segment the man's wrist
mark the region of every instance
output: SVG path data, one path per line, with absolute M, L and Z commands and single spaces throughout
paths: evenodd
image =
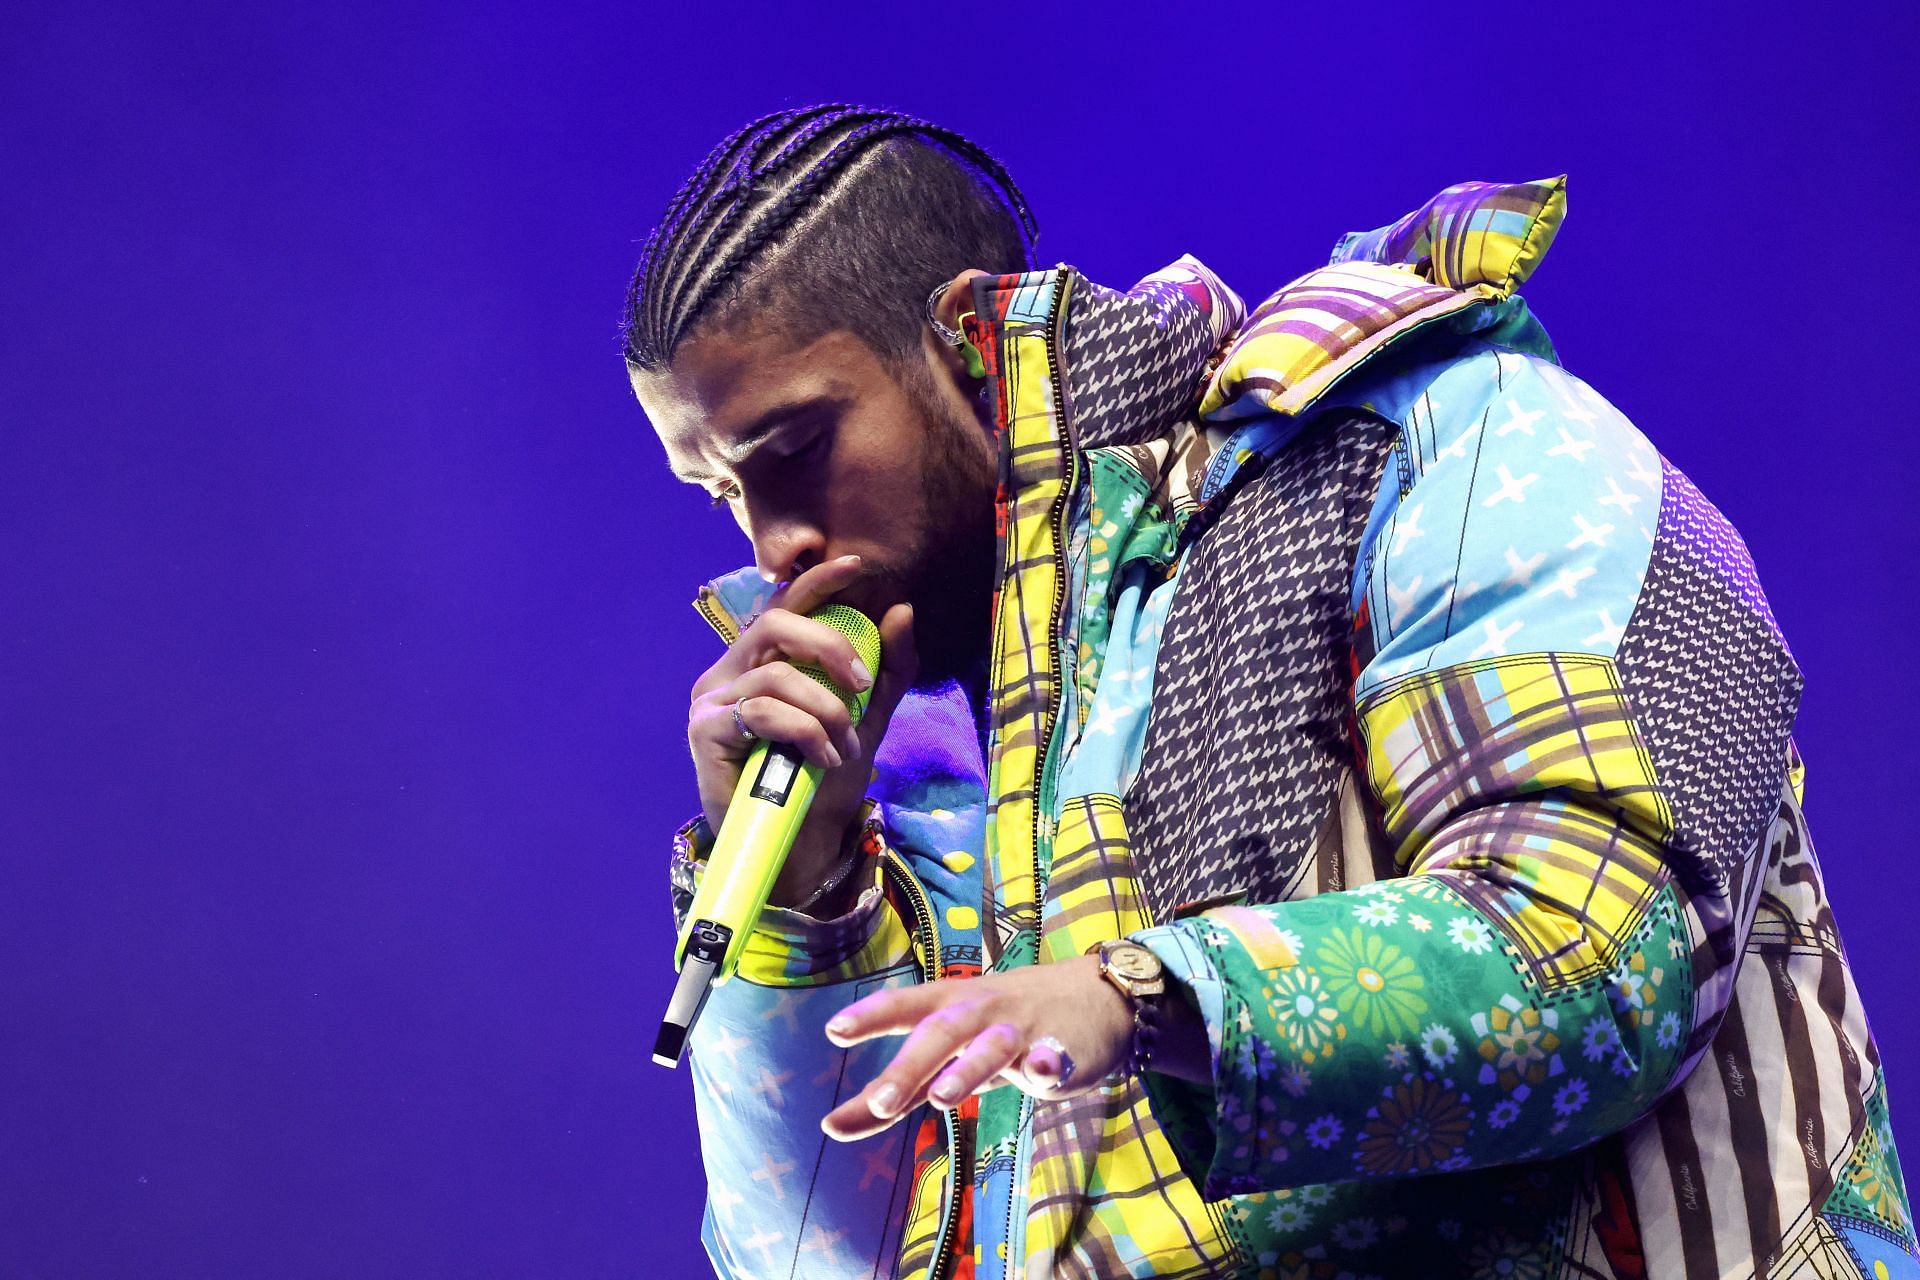
M 769 906 L 804 913 L 818 919 L 831 919 L 843 914 L 856 902 L 867 878 L 859 873 L 867 857 L 864 835 L 871 806 L 866 806 L 852 823 L 836 833 L 823 833 L 810 842 L 797 841 L 769 896 Z

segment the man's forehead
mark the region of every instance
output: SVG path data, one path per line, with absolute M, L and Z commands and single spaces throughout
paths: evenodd
M 878 371 L 878 362 L 862 341 L 844 330 L 837 330 L 800 343 L 777 334 L 724 333 L 701 337 L 684 344 L 664 370 L 629 370 L 635 395 L 675 464 L 754 443 L 751 437 L 772 426 L 779 417 L 813 403 L 852 395 L 863 378 Z

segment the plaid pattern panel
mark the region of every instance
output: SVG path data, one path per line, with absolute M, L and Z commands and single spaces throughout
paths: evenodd
M 1468 182 L 1448 187 L 1418 209 L 1384 228 L 1344 236 L 1333 252 L 1331 263 L 1356 262 L 1394 263 L 1412 266 L 1437 284 L 1460 290 L 1486 284 L 1505 296 L 1520 286 L 1544 256 L 1565 216 L 1565 175 L 1539 181 L 1511 184 Z
M 1153 1118 L 1139 1080 L 1129 1080 L 1062 1103 L 1038 1104 L 1034 1110 L 1030 1208 L 1024 1269 L 1015 1274 L 1061 1280 L 1108 1280 L 1112 1277 L 1154 1276 L 1168 1280 L 1205 1280 L 1227 1274 L 1234 1260 L 1220 1205 L 1207 1203 L 1182 1170 L 1170 1143 Z
M 1487 801 L 1558 790 L 1592 797 L 1622 811 L 1655 840 L 1666 837 L 1671 818 L 1611 661 L 1595 655 L 1524 654 L 1459 665 L 1386 685 L 1359 707 L 1371 779 L 1382 804 L 1385 830 L 1403 867 L 1435 832 L 1455 816 Z
M 1473 291 L 1462 292 L 1429 282 L 1410 268 L 1369 263 L 1352 263 L 1318 269 L 1289 283 L 1254 310 L 1201 400 L 1201 415 L 1216 421 L 1273 412 L 1298 414 L 1345 372 L 1410 329 L 1485 302 L 1488 297 Z
M 1562 989 L 1607 973 L 1657 893 L 1670 879 L 1658 846 L 1608 814 L 1580 805 L 1541 799 L 1495 804 L 1475 810 L 1453 824 L 1421 854 L 1422 873 L 1438 875 L 1507 934 L 1544 990 Z
M 1538 653 L 1471 664 L 1389 685 L 1360 708 L 1373 785 L 1384 806 L 1384 826 L 1403 866 L 1417 857 L 1423 868 L 1446 872 L 1455 889 L 1505 929 L 1544 985 L 1581 982 L 1608 967 L 1667 875 L 1659 843 L 1671 828 L 1667 809 L 1610 660 L 1582 655 Z
M 1104 1088 L 1063 1103 L 1035 1105 L 1033 1116 L 1025 1274 L 1092 1279 L 1113 1276 L 1207 1277 L 1217 1275 L 1233 1253 L 1216 1214 L 1182 1171 L 1136 1080 L 1123 1087 Z M 1079 956 L 1096 942 L 1126 936 L 1150 923 L 1139 890 L 1122 804 L 1117 796 L 1099 793 L 1066 801 L 1054 839 L 1041 946 L 1042 962 Z
M 1328 266 L 1300 276 L 1254 309 L 1204 395 L 1199 412 L 1217 421 L 1272 412 L 1297 415 L 1349 370 L 1413 328 L 1467 309 L 1508 298 L 1545 255 L 1565 215 L 1565 178 L 1517 184 L 1466 183 L 1447 188 L 1422 208 L 1377 231 L 1350 234 L 1339 243 Z
M 1069 959 L 1083 954 L 1096 943 L 1122 937 L 1149 924 L 1146 906 L 1140 893 L 1121 800 L 1115 795 L 1091 795 L 1066 801 L 1055 836 L 1040 954 L 1044 961 Z

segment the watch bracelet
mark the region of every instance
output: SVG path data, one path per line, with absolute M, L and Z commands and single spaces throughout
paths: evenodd
M 1129 1076 L 1138 1077 L 1148 1069 L 1159 1033 L 1160 996 L 1129 995 L 1133 1016 L 1133 1033 L 1127 1066 Z

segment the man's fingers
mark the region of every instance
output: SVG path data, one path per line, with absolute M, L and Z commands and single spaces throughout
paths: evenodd
M 839 697 L 810 676 L 785 662 L 777 662 L 753 669 L 717 695 L 717 700 L 727 701 L 756 697 L 770 698 L 796 708 L 818 722 L 843 756 L 857 755 L 859 743 L 854 733 L 851 713 Z M 779 741 L 790 741 L 771 732 L 762 732 L 758 723 L 749 720 L 748 725 L 757 735 Z
M 747 668 L 782 660 L 817 668 L 842 689 L 853 693 L 873 685 L 873 674 L 864 668 L 851 641 L 843 633 L 825 623 L 782 609 L 771 610 L 761 616 L 746 633 L 739 647 L 741 660 Z
M 862 559 L 856 555 L 846 555 L 817 564 L 796 577 L 782 588 L 773 598 L 774 606 L 802 615 L 809 614 L 858 579 L 862 570 Z
M 1012 1067 L 1020 1055 L 1017 1029 L 1010 1024 L 996 1023 L 977 1034 L 956 1058 L 939 1071 L 928 1089 L 929 1100 L 940 1109 L 951 1109 L 968 1096 L 987 1087 L 1005 1070 Z
M 842 1047 L 849 1047 L 878 1037 L 902 1034 L 912 1029 L 924 1018 L 957 994 L 951 982 L 936 982 L 885 990 L 851 1004 L 827 1022 L 826 1031 L 831 1042 Z
M 824 1118 L 822 1127 L 832 1136 L 847 1140 L 878 1132 L 925 1100 L 927 1087 L 936 1074 L 982 1030 L 985 1019 L 979 1002 L 955 998 L 922 1018 L 888 1066 L 855 1096 Z
M 911 687 L 918 674 L 918 662 L 913 633 L 913 611 L 910 605 L 903 603 L 889 607 L 879 623 L 882 650 L 881 667 L 860 726 L 864 742 L 872 744 L 880 741 L 900 700 Z
M 821 722 L 804 711 L 770 696 L 750 696 L 740 700 L 737 705 L 740 722 L 757 737 L 794 746 L 809 762 L 826 769 L 838 768 L 844 757 Z

